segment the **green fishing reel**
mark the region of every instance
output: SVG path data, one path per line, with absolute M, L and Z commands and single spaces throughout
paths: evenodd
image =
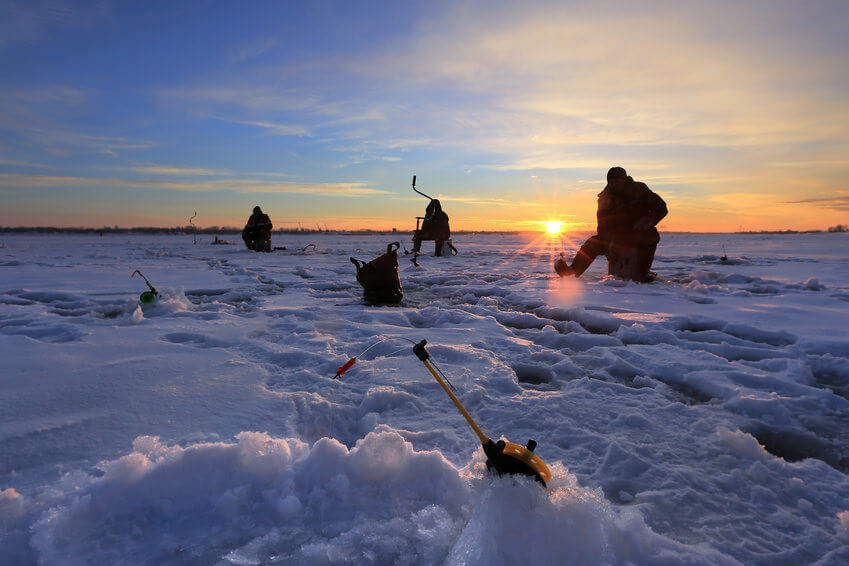
M 140 294 L 139 298 L 139 302 L 145 305 L 154 303 L 156 299 L 156 293 L 149 291 L 145 291 Z
M 137 273 L 143 278 L 149 289 L 150 290 L 142 292 L 139 296 L 139 301 L 142 305 L 146 305 L 151 304 L 155 302 L 158 295 L 158 293 L 154 287 L 150 283 L 147 279 L 139 270 L 135 270 L 131 275 L 132 278 Z

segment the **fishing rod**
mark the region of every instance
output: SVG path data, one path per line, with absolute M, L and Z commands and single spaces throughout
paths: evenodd
M 406 338 L 399 337 L 398 339 L 407 341 L 413 344 L 412 351 L 428 370 L 449 397 L 479 439 L 487 459 L 486 464 L 487 469 L 495 472 L 499 475 L 524 475 L 532 477 L 545 487 L 551 479 L 551 473 L 545 462 L 533 452 L 538 444 L 531 438 L 524 446 L 505 440 L 494 441 L 488 437 L 452 391 L 456 389 L 438 367 L 431 361 L 429 352 L 425 349 L 427 341 L 423 339 L 418 344 Z M 338 379 L 356 363 L 358 357 L 353 357 L 338 369 L 333 379 Z M 366 349 L 360 357 L 379 344 L 394 339 L 386 338 Z
M 131 275 L 131 278 L 138 274 L 142 277 L 150 290 L 141 293 L 139 299 L 142 304 L 149 304 L 154 302 L 159 294 L 156 290 L 143 274 L 139 270 L 135 270 Z
M 193 244 L 197 245 L 196 244 L 197 242 L 196 239 L 196 228 L 193 223 L 193 219 L 197 216 L 197 212 L 195 211 L 194 210 L 194 214 L 189 220 L 189 222 L 192 227 L 193 235 Z

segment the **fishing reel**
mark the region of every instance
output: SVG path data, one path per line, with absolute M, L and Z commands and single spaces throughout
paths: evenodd
M 137 273 L 143 278 L 149 289 L 149 291 L 145 291 L 140 294 L 139 298 L 139 302 L 144 305 L 151 304 L 157 299 L 158 293 L 154 287 L 150 283 L 147 279 L 139 270 L 135 270 L 131 275 L 132 278 Z

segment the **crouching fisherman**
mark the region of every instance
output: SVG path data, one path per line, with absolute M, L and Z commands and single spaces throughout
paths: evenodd
M 268 215 L 262 212 L 260 206 L 255 206 L 253 210 L 253 214 L 250 216 L 242 233 L 242 237 L 248 249 L 263 252 L 271 252 L 271 247 L 270 237 L 271 237 L 272 224 Z
M 640 282 L 651 282 L 657 275 L 650 271 L 657 245 L 660 239 L 656 226 L 667 214 L 667 206 L 663 199 L 641 182 L 635 182 L 622 167 L 612 167 L 607 174 L 607 185 L 598 196 L 597 224 L 597 234 L 589 238 L 577 252 L 570 266 L 562 257 L 555 262 L 555 269 L 560 276 L 573 275 L 578 278 L 600 254 L 606 256 L 608 261 L 608 274 Z
M 417 218 L 422 220 L 421 228 L 415 231 L 413 237 L 413 251 L 416 255 L 420 253 L 421 242 L 425 240 L 435 240 L 435 256 L 443 256 L 443 248 L 446 242 L 450 245 L 450 236 L 449 217 L 442 209 L 440 201 L 432 198 L 426 209 L 426 216 Z

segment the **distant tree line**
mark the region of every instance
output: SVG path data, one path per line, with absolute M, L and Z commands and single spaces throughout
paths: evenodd
M 36 227 L 0 227 L 0 232 L 7 233 L 22 233 L 26 232 L 47 233 L 105 234 L 145 233 L 156 234 L 215 234 L 223 232 L 239 233 L 241 229 L 229 227 L 220 228 L 216 226 L 205 228 L 196 228 L 191 226 L 181 227 L 141 227 L 125 228 L 117 226 L 96 228 L 92 227 L 65 227 L 40 226 Z
M 79 234 L 128 234 L 133 233 L 156 234 L 241 234 L 242 228 L 227 226 L 222 227 L 214 226 L 203 228 L 190 226 L 179 227 L 139 227 L 125 228 L 117 226 L 97 228 L 89 227 L 6 227 L 0 226 L 0 233 L 44 233 L 51 234 L 56 233 Z M 338 230 L 323 228 L 312 229 L 299 227 L 300 228 L 283 228 L 272 230 L 273 234 L 364 234 L 401 234 L 412 233 L 412 230 L 400 231 L 394 228 L 390 230 L 359 229 L 351 230 Z M 517 231 L 470 231 L 458 230 L 456 234 L 489 233 L 497 233 L 510 234 L 517 233 Z
M 229 226 L 211 226 L 203 228 L 190 226 L 179 227 L 137 227 L 127 228 L 118 226 L 97 228 L 91 227 L 47 227 L 43 226 L 33 227 L 0 227 L 0 233 L 28 233 L 32 232 L 41 233 L 104 234 L 117 234 L 136 233 L 159 234 L 237 234 L 241 232 L 241 228 Z M 272 231 L 279 234 L 302 233 L 312 233 L 339 232 L 332 230 L 324 229 L 290 228 L 280 228 Z M 365 230 L 361 232 L 380 232 L 371 230 Z
M 750 231 L 738 231 L 733 233 L 738 234 L 803 234 L 829 232 L 849 232 L 849 226 L 841 224 L 830 227 L 826 230 L 792 230 L 788 229 L 784 230 L 772 230 Z

